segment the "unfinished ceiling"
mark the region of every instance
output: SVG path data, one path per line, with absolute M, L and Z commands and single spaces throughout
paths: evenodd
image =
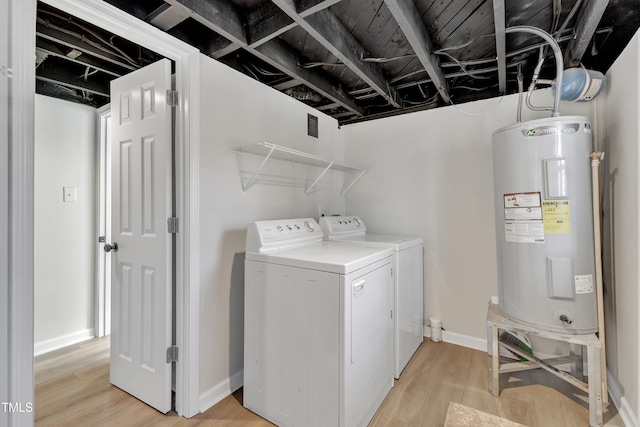
M 518 92 L 517 76 L 519 69 L 528 85 L 545 41 L 537 35 L 512 28 L 518 26 L 532 26 L 548 32 L 557 40 L 563 53 L 565 68 L 581 65 L 605 73 L 640 26 L 640 7 L 635 0 L 411 0 L 106 0 L 112 5 L 196 47 L 204 54 L 212 57 L 335 118 L 343 124 L 493 97 Z M 37 20 L 37 92 L 99 107 L 107 102 L 109 80 L 160 59 L 158 55 L 72 17 L 40 2 Z M 555 65 L 551 49 L 545 49 L 546 60 L 540 78 L 555 78 Z

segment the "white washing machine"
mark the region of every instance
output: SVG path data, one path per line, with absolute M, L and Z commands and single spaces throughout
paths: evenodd
M 254 222 L 247 230 L 245 268 L 244 407 L 280 426 L 354 427 L 367 425 L 393 385 L 392 261 L 394 252 L 389 248 L 326 241 L 318 224 L 313 218 Z
M 320 218 L 320 224 L 326 239 L 343 242 L 372 245 L 378 247 L 392 247 L 394 252 L 394 377 L 397 379 L 423 340 L 424 306 L 423 298 L 424 292 L 423 274 L 424 252 L 424 243 L 421 237 L 398 235 L 388 235 L 367 233 L 365 223 L 358 216 L 331 216 Z

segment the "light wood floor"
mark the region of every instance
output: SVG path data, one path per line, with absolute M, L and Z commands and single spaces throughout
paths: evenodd
M 370 427 L 404 426 L 442 427 L 449 402 L 453 401 L 533 427 L 551 427 L 588 426 L 588 408 L 585 394 L 545 371 L 537 370 L 502 376 L 500 399 L 494 398 L 487 391 L 487 357 L 486 353 L 446 343 L 435 343 L 425 340 L 370 423 Z M 242 390 L 234 393 L 206 412 L 190 419 L 181 418 L 174 413 L 163 415 L 113 386 L 109 384 L 108 339 L 92 340 L 36 357 L 35 422 L 39 426 L 202 426 L 249 427 L 273 425 L 242 407 Z M 603 417 L 607 426 L 624 426 L 612 403 Z

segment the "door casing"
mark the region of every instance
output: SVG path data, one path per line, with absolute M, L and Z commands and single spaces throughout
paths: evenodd
M 199 241 L 197 229 L 198 219 L 198 195 L 199 93 L 199 51 L 183 42 L 100 0 L 44 0 L 43 2 L 158 53 L 176 62 L 176 88 L 180 94 L 180 102 L 176 115 L 176 211 L 181 228 L 176 237 L 176 332 L 180 358 L 176 366 L 176 412 L 189 418 L 199 413 L 199 342 L 198 253 Z M 12 172 L 8 190 L 10 217 L 11 242 L 9 262 L 12 274 L 8 281 L 12 309 L 9 313 L 9 397 L 15 401 L 33 402 L 34 389 L 33 370 L 33 229 L 34 97 L 35 68 L 33 62 L 36 13 L 35 1 L 9 0 L 11 23 L 9 39 L 12 55 L 9 62 L 12 69 L 11 83 L 13 96 L 8 105 L 13 114 L 9 126 L 12 148 L 9 167 Z M 33 425 L 33 414 L 20 414 L 10 421 L 13 426 Z

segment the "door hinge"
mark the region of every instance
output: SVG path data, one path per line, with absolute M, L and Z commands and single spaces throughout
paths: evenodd
M 177 234 L 179 231 L 179 218 L 175 217 L 169 217 L 167 221 L 168 229 L 168 233 L 173 234 Z
M 4 66 L 0 66 L 0 76 L 11 78 L 13 77 L 12 73 L 12 69 L 8 67 L 3 65 Z
M 178 347 L 176 346 L 172 346 L 167 348 L 166 357 L 166 363 L 174 363 L 178 362 Z
M 168 106 L 175 107 L 179 105 L 179 92 L 174 90 L 167 90 L 166 97 Z

